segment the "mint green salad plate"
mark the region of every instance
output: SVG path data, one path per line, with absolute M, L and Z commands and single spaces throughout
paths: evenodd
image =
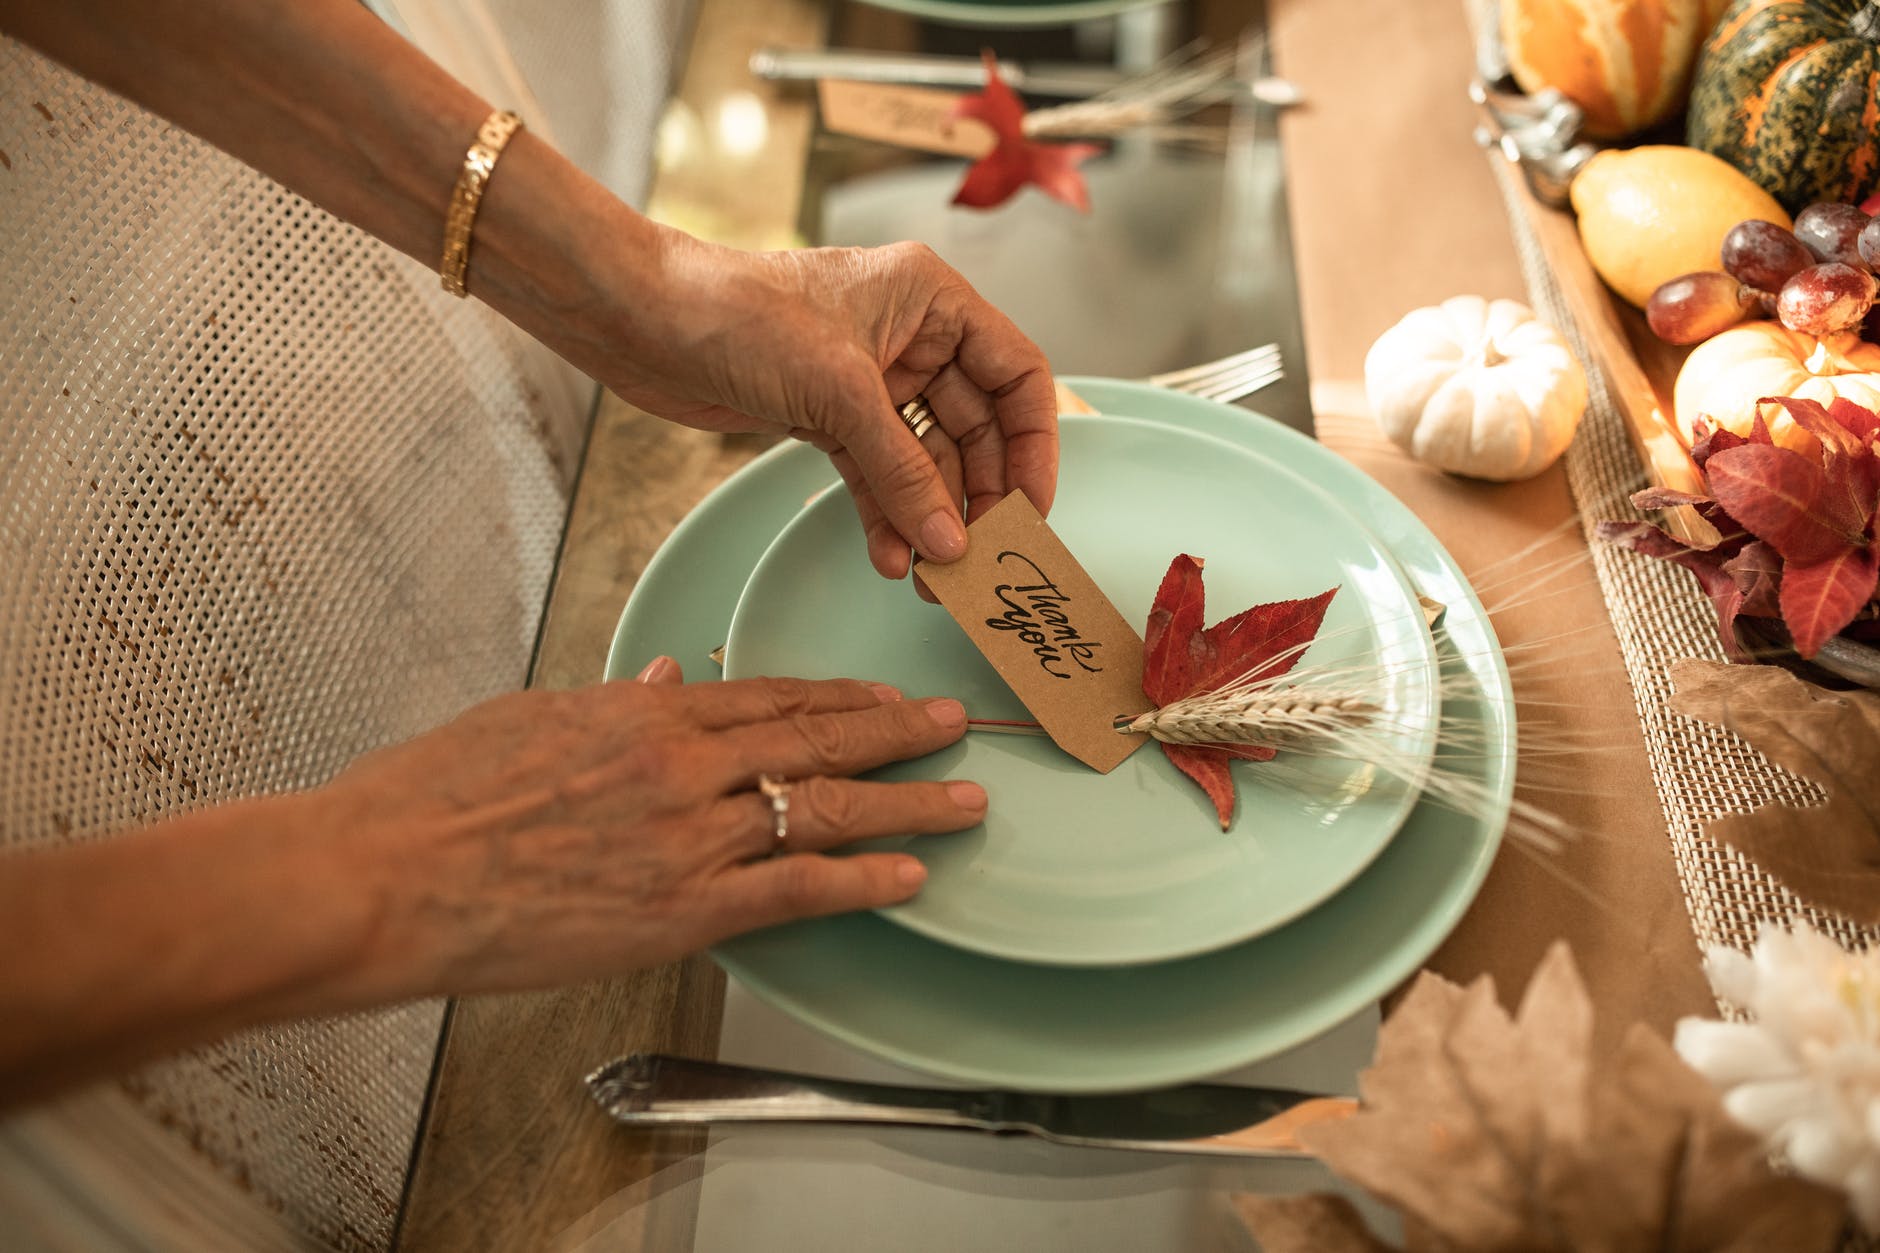
M 1413 974 L 1458 921 L 1482 883 L 1499 843 L 1514 780 L 1515 726 L 1507 671 L 1488 618 L 1456 565 L 1414 514 L 1350 464 L 1308 439 L 1248 411 L 1128 382 L 1071 377 L 1066 381 L 1100 411 L 1212 434 L 1277 461 L 1332 494 L 1381 541 L 1418 591 L 1449 606 L 1435 641 L 1444 676 L 1444 714 L 1474 723 L 1480 735 L 1464 756 L 1438 750 L 1435 764 L 1477 787 L 1486 804 L 1472 816 L 1424 799 L 1378 858 L 1347 887 L 1312 912 L 1265 935 L 1204 955 L 1170 962 L 1105 968 L 1070 968 L 1001 960 L 939 943 L 871 913 L 805 921 L 754 933 L 717 946 L 715 960 L 759 998 L 851 1047 L 957 1082 L 1059 1092 L 1121 1091 L 1184 1082 L 1257 1061 L 1314 1037 L 1374 1001 Z M 783 445 L 730 478 L 676 529 L 640 579 L 617 630 L 606 673 L 626 678 L 662 652 L 680 659 L 695 682 L 716 677 L 706 654 L 725 639 L 736 602 L 759 557 L 810 497 L 837 482 L 826 460 L 805 445 Z
M 1239 800 L 1231 828 L 1223 833 L 1211 801 L 1151 743 L 1106 775 L 1084 766 L 1046 739 L 971 731 L 960 743 L 924 758 L 873 772 L 883 780 L 971 779 L 986 785 L 992 801 L 985 823 L 963 833 L 870 842 L 920 857 L 930 874 L 919 896 L 884 916 L 929 937 L 993 957 L 1074 966 L 1109 966 L 1170 960 L 1219 949 L 1271 930 L 1314 908 L 1352 880 L 1381 852 L 1417 801 L 1417 789 L 1368 760 L 1288 753 L 1273 762 L 1234 767 Z M 1417 596 L 1384 548 L 1337 502 L 1269 456 L 1204 433 L 1133 418 L 1099 416 L 1065 422 L 1053 528 L 1129 623 L 1141 630 L 1170 560 L 1182 552 L 1202 558 L 1210 623 L 1258 603 L 1312 597 L 1337 587 L 1319 634 L 1294 669 L 1337 668 L 1342 686 L 1376 701 L 1379 751 L 1414 771 L 1433 751 L 1438 713 L 1434 649 Z M 911 697 L 956 696 L 974 718 L 1023 721 L 1029 712 L 946 612 L 873 572 L 855 510 L 846 493 L 828 493 L 805 508 L 761 556 L 732 616 L 724 676 L 863 677 L 892 684 Z

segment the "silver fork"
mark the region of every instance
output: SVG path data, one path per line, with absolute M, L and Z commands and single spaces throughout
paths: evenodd
M 1280 348 L 1277 344 L 1268 344 L 1184 369 L 1149 376 L 1146 381 L 1155 385 L 1225 403 L 1247 396 L 1282 379 L 1284 372 Z

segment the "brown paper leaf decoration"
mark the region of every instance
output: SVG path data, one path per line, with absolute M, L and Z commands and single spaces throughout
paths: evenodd
M 1353 1204 L 1343 1196 L 1319 1195 L 1267 1196 L 1243 1194 L 1233 1200 L 1247 1226 L 1257 1234 L 1263 1250 L 1280 1253 L 1290 1250 L 1311 1250 L 1315 1253 L 1395 1253 L 1395 1247 L 1375 1236 Z
M 1778 765 L 1822 785 L 1829 797 L 1827 805 L 1808 808 L 1774 805 L 1709 823 L 1707 833 L 1734 846 L 1803 899 L 1869 926 L 1880 920 L 1880 693 L 1828 691 L 1775 666 L 1733 666 L 1690 660 L 1678 662 L 1670 673 L 1677 691 L 1671 705 L 1676 712 L 1733 730 Z
M 1339 1124 L 1314 1127 L 1301 1138 L 1334 1172 L 1403 1212 L 1407 1253 L 1604 1250 L 1608 1253 L 1725 1253 L 1778 1248 L 1806 1253 L 1831 1247 L 1845 1221 L 1842 1198 L 1830 1190 L 1771 1172 L 1758 1139 L 1726 1116 L 1716 1092 L 1651 1031 L 1635 1024 L 1614 1057 L 1593 1063 L 1591 1004 L 1566 946 L 1556 943 L 1539 967 L 1512 1019 L 1500 1006 L 1486 977 L 1465 988 L 1425 973 L 1381 1030 L 1376 1061 L 1359 1077 L 1364 1109 Z M 1236 1199 L 1240 1211 L 1268 1253 L 1331 1249 L 1370 1253 L 1394 1249 L 1365 1232 L 1355 1210 L 1337 1197 Z

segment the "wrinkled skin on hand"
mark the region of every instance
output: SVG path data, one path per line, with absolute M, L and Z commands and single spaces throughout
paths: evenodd
M 634 354 L 631 370 L 602 380 L 629 402 L 665 418 L 710 431 L 783 431 L 828 452 L 854 496 L 867 536 L 871 562 L 884 577 L 904 577 L 913 552 L 946 562 L 964 553 L 960 501 L 969 522 L 1018 487 L 1045 513 L 1054 496 L 1058 454 L 1055 393 L 1049 368 L 1040 350 L 924 244 L 746 254 L 685 238 L 668 243 L 663 268 L 685 299 L 669 302 L 678 311 L 660 324 L 633 328 L 632 337 L 654 345 Z M 938 425 L 918 442 L 898 416 L 898 408 L 917 394 L 927 396 Z
M 328 822 L 357 836 L 356 862 L 380 901 L 377 948 L 402 955 L 379 966 L 402 970 L 376 991 L 394 996 L 539 987 L 662 964 L 737 933 L 808 916 L 882 907 L 912 897 L 925 875 L 918 860 L 903 854 L 823 855 L 855 840 L 890 834 L 945 832 L 972 826 L 985 814 L 984 790 L 966 782 L 863 782 L 848 775 L 948 746 L 964 732 L 964 712 L 955 700 L 903 701 L 891 689 L 859 682 L 764 679 L 684 686 L 675 663 L 661 657 L 641 678 L 576 691 L 521 693 L 484 703 L 437 731 L 364 758 L 316 795 Z M 776 856 L 771 804 L 755 787 L 763 773 L 791 780 L 788 846 Z

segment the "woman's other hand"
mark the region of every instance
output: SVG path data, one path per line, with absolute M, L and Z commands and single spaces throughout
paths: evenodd
M 1054 496 L 1058 458 L 1055 393 L 1049 366 L 1036 346 L 925 245 L 748 253 L 712 246 L 669 231 L 662 237 L 660 270 L 671 284 L 667 298 L 654 303 L 665 320 L 632 328 L 637 349 L 608 384 L 628 401 L 663 417 L 712 431 L 782 430 L 828 452 L 856 500 L 873 565 L 885 577 L 900 578 L 910 569 L 910 550 L 944 563 L 964 553 L 961 500 L 969 522 L 1017 487 L 1045 512 Z M 898 408 L 924 393 L 938 423 L 918 441 L 899 417 Z

